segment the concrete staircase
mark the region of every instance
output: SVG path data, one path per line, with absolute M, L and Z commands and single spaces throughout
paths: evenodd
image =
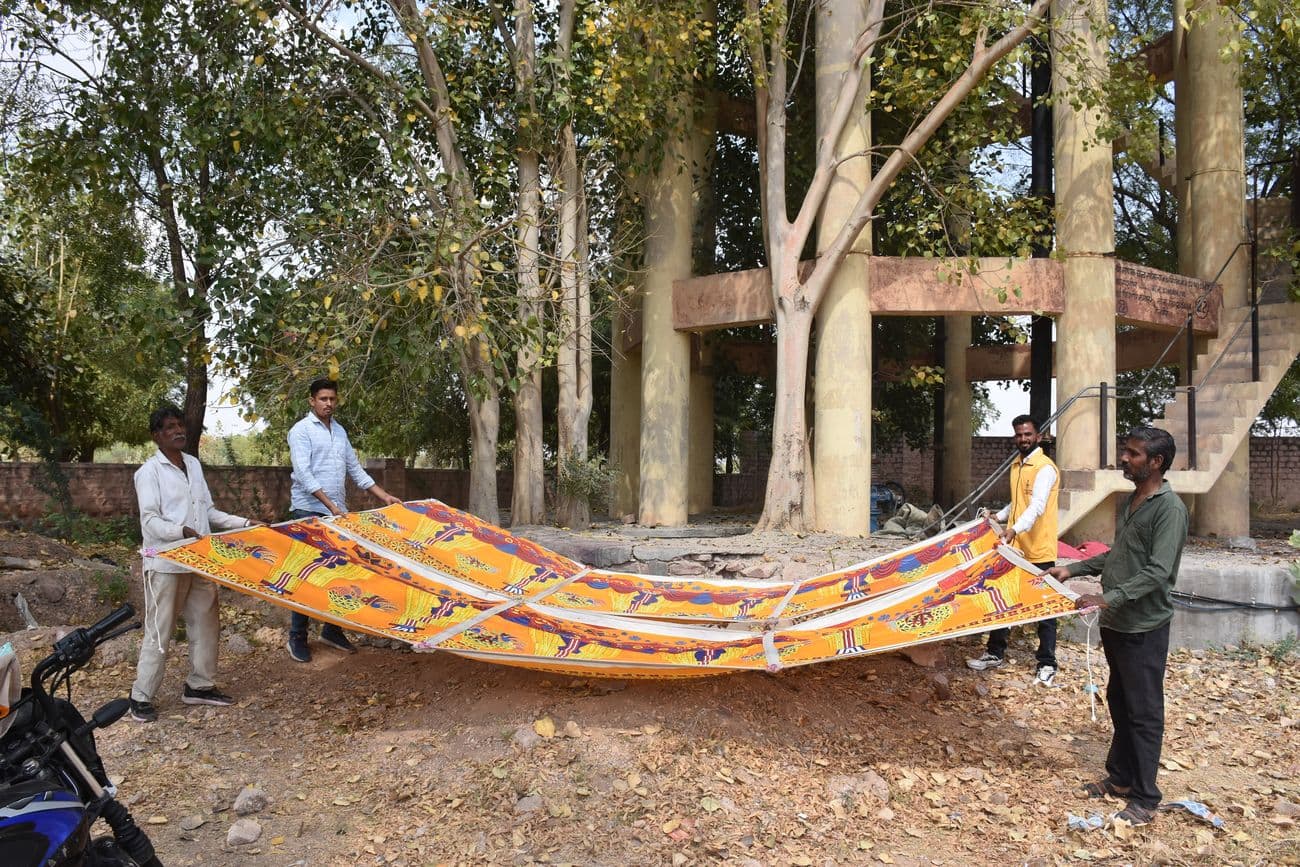
M 1167 479 L 1176 492 L 1188 494 L 1206 493 L 1222 473 L 1241 442 L 1248 437 L 1254 420 L 1300 352 L 1300 302 L 1260 305 L 1260 382 L 1251 381 L 1250 324 L 1245 325 L 1233 340 L 1232 336 L 1248 311 L 1225 312 L 1221 319 L 1219 334 L 1195 360 L 1197 384 L 1221 354 L 1223 360 L 1196 394 L 1197 469 L 1188 469 L 1188 413 L 1187 394 L 1181 391 L 1165 407 L 1163 416 L 1152 423 L 1173 433 L 1179 451 Z M 1062 534 L 1112 494 L 1131 491 L 1133 486 L 1118 469 L 1063 470 L 1059 500 L 1059 523 Z M 1118 456 L 1112 452 L 1110 463 L 1117 466 Z

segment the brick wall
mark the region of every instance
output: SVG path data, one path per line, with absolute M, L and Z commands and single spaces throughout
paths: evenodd
M 207 466 L 204 473 L 219 509 L 268 520 L 280 520 L 289 508 L 290 474 L 288 467 L 247 467 Z M 1251 502 L 1300 509 L 1300 437 L 1255 437 L 1251 443 Z M 132 478 L 136 466 L 116 464 L 62 464 L 75 508 L 87 515 L 106 517 L 137 513 Z M 403 499 L 435 498 L 461 508 L 467 504 L 469 473 L 462 470 L 405 468 L 400 460 L 367 461 L 367 470 L 387 491 Z M 758 509 L 762 502 L 770 456 L 767 443 L 752 435 L 741 440 L 740 473 L 714 476 L 714 505 L 723 509 Z M 45 514 L 49 500 L 41 466 L 28 463 L 0 463 L 0 520 L 29 521 Z M 909 500 L 920 505 L 930 505 L 933 474 L 933 452 L 899 449 L 877 454 L 873 460 L 873 481 L 894 481 L 904 486 Z M 973 439 L 972 480 L 983 480 L 1014 448 L 1010 437 L 977 437 Z M 511 475 L 507 472 L 498 473 L 498 497 L 502 510 L 510 508 Z M 348 504 L 366 508 L 375 502 L 349 484 Z M 1002 502 L 1008 485 L 1005 475 L 991 487 L 989 502 Z
M 1251 441 L 1251 503 L 1300 509 L 1300 437 L 1254 437 Z M 902 448 L 875 454 L 873 458 L 872 482 L 894 481 L 903 486 L 910 502 L 927 506 L 932 502 L 933 480 L 933 451 Z M 748 479 L 748 472 L 715 478 L 715 504 L 721 507 L 761 507 L 767 466 L 763 463 L 761 477 Z M 972 445 L 972 483 L 978 483 L 991 474 L 1014 449 L 1012 437 L 974 437 Z M 1009 483 L 1005 472 L 990 488 L 988 502 L 1004 503 Z
M 1251 442 L 1250 454 L 1251 496 L 1252 503 L 1277 504 L 1300 510 L 1300 437 L 1254 437 Z
M 269 521 L 282 520 L 290 506 L 291 470 L 287 467 L 259 466 L 209 466 L 203 469 L 217 509 Z M 107 517 L 138 514 L 132 477 L 138 465 L 69 463 L 59 465 L 67 481 L 74 508 L 88 516 Z M 381 487 L 402 499 L 435 498 L 462 509 L 468 502 L 469 472 L 460 470 L 405 468 L 401 460 L 367 461 L 366 469 Z M 0 520 L 30 521 L 47 513 L 51 487 L 40 464 L 25 463 L 0 463 Z M 511 474 L 498 473 L 498 497 L 502 509 L 509 508 L 511 493 Z M 347 502 L 354 507 L 370 507 L 378 503 L 348 482 Z

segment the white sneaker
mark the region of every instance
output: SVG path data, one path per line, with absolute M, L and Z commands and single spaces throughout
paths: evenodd
M 998 668 L 1007 663 L 1005 658 L 996 656 L 987 652 L 977 658 L 969 658 L 965 661 L 968 667 L 974 670 L 981 671 Z
M 1054 686 L 1054 679 L 1057 673 L 1057 668 L 1051 665 L 1042 665 L 1038 667 L 1036 674 L 1036 683 L 1041 686 L 1050 687 Z

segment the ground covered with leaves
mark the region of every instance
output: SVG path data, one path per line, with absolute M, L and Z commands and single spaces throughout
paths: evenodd
M 1085 800 L 1077 786 L 1099 776 L 1111 731 L 1103 702 L 1091 719 L 1085 646 L 1062 643 L 1059 689 L 1033 685 L 1032 628 L 1012 642 L 1013 666 L 982 674 L 962 663 L 982 649 L 976 638 L 944 643 L 932 669 L 896 656 L 869 657 L 772 674 L 743 674 L 680 682 L 578 680 L 370 644 L 351 657 L 315 643 L 312 664 L 293 663 L 283 648 L 285 612 L 225 594 L 222 686 L 239 700 L 232 708 L 193 708 L 179 703 L 186 647 L 177 645 L 158 703 L 162 717 L 151 725 L 124 720 L 100 735 L 101 751 L 123 799 L 150 833 L 166 865 L 686 864 L 1261 863 L 1300 863 L 1300 664 L 1286 646 L 1176 653 L 1170 659 L 1166 745 L 1160 782 L 1167 798 L 1203 801 L 1225 821 L 1220 831 L 1182 811 L 1163 813 L 1151 827 L 1069 832 L 1066 817 L 1115 812 L 1122 804 Z M 116 641 L 74 684 L 74 699 L 85 710 L 128 692 L 138 633 Z M 28 672 L 55 630 L 12 632 Z M 1092 676 L 1104 686 L 1105 660 L 1092 653 Z

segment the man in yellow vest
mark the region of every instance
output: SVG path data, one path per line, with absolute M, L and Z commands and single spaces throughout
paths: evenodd
M 1010 471 L 1010 503 L 996 514 L 996 520 L 1004 525 L 1003 542 L 1016 548 L 1038 568 L 1045 570 L 1054 567 L 1058 546 L 1058 513 L 1059 473 L 1054 462 L 1045 455 L 1040 447 L 1041 435 L 1036 421 L 1030 415 L 1020 415 L 1013 419 L 1014 441 L 1019 453 L 1012 463 Z M 1058 669 L 1055 653 L 1057 641 L 1057 621 L 1049 618 L 1037 623 L 1038 638 L 1036 682 L 1044 686 L 1052 686 Z M 980 657 L 966 660 L 970 668 L 981 671 L 1005 665 L 1010 629 L 1002 628 L 990 632 L 986 652 Z

